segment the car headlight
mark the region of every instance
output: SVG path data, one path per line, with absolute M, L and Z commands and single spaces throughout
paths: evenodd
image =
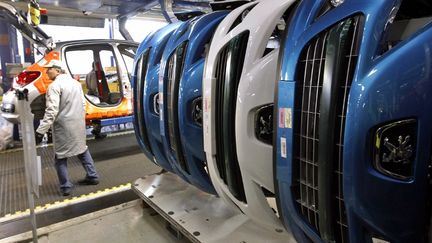
M 0 105 L 1 107 L 1 111 L 7 113 L 14 113 L 15 111 L 15 105 L 13 104 L 6 104 L 8 103 L 4 104 L 4 103 Z
M 379 127 L 376 131 L 374 145 L 374 167 L 380 172 L 384 174 L 397 179 L 408 180 L 412 178 L 413 174 L 413 166 L 415 158 L 416 148 L 416 141 L 417 121 L 414 119 L 408 119 L 390 123 Z

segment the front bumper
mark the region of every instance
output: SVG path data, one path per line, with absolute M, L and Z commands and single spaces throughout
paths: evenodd
M 312 1 L 302 1 L 302 8 L 294 19 L 297 23 L 288 32 L 289 39 L 285 43 L 286 52 L 282 58 L 281 77 L 278 86 L 276 153 L 275 159 L 278 201 L 285 224 L 294 225 L 293 230 L 299 240 L 318 242 L 334 241 L 339 242 L 371 242 L 374 237 L 391 242 L 425 242 L 425 235 L 430 219 L 430 185 L 428 181 L 432 141 L 430 136 L 432 129 L 430 125 L 432 118 L 428 109 L 432 103 L 430 94 L 432 75 L 430 68 L 432 29 L 430 23 L 408 38 L 401 40 L 389 50 L 383 47 L 381 41 L 388 40 L 380 33 L 385 29 L 386 21 L 397 1 L 363 1 L 351 0 L 314 20 L 312 24 L 308 23 Z M 410 180 L 398 180 L 378 171 L 374 166 L 374 136 L 378 128 L 390 123 L 413 119 L 417 121 L 417 134 L 415 144 L 420 145 L 415 152 Z M 331 38 L 338 25 L 358 15 L 362 20 L 356 30 L 361 38 L 348 48 L 354 54 L 333 58 L 342 48 L 332 48 L 344 35 Z M 341 114 L 330 111 L 340 103 L 346 106 Z M 331 81 L 316 85 L 319 74 Z M 308 110 L 302 109 L 303 113 L 295 113 L 303 102 Z M 341 80 L 345 81 L 340 89 L 332 86 Z M 334 144 L 331 154 L 326 153 L 328 144 Z M 311 113 L 310 107 L 318 107 L 315 114 Z M 340 34 L 349 29 L 343 24 Z M 322 93 L 316 92 L 315 86 L 322 88 Z M 293 129 L 290 125 L 291 115 L 292 110 Z M 345 102 L 337 102 L 340 96 Z M 297 136 L 301 132 L 306 136 Z M 325 143 L 330 138 L 332 143 Z M 308 71 L 304 76 L 302 70 Z M 337 78 L 343 74 L 343 79 Z
M 16 102 L 16 97 L 15 92 L 11 91 L 9 91 L 4 94 L 2 103 L 0 105 L 1 114 L 4 118 L 10 122 L 15 123 L 19 123 L 19 113 L 18 108 Z

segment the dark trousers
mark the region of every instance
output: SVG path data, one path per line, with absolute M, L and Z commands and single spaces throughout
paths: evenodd
M 61 189 L 70 188 L 74 185 L 73 184 L 70 180 L 68 175 L 67 164 L 67 158 L 57 159 L 59 158 L 55 157 L 55 166 L 59 180 Z M 76 156 L 80 159 L 80 160 L 84 169 L 85 169 L 86 173 L 86 178 L 89 179 L 97 179 L 98 177 L 94 164 L 94 162 L 88 149 L 83 153 Z

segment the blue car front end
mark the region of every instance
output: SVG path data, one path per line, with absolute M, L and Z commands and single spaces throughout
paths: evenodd
M 180 175 L 187 178 L 190 183 L 207 192 L 215 194 L 215 191 L 208 175 L 203 147 L 202 112 L 202 80 L 204 65 L 205 54 L 214 32 L 217 26 L 228 13 L 224 11 L 217 11 L 212 13 L 191 19 L 178 28 L 171 37 L 163 54 L 161 65 L 161 71 L 159 81 L 159 90 L 163 95 L 163 105 L 160 107 L 161 117 L 160 123 L 165 151 L 172 165 L 180 171 Z
M 134 115 L 135 113 L 134 128 L 138 143 L 147 157 L 166 170 L 175 172 L 166 157 L 160 135 L 158 97 L 158 82 L 160 63 L 163 51 L 172 33 L 179 27 L 181 22 L 168 25 L 153 33 L 147 36 L 140 45 L 136 54 L 134 64 L 134 70 L 132 79 L 134 94 Z
M 385 242 L 426 242 L 431 214 L 430 194 L 431 140 L 431 113 L 427 111 L 432 104 L 432 26 L 431 22 L 432 6 L 424 1 L 368 0 L 344 0 L 340 6 L 331 5 L 329 1 L 304 0 L 300 3 L 293 18 L 282 51 L 280 80 L 278 84 L 275 110 L 276 118 L 275 155 L 275 182 L 279 212 L 285 224 L 290 226 L 297 240 L 301 242 L 372 242 L 379 239 Z

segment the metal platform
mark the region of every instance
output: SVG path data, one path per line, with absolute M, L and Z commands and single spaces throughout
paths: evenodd
M 274 243 L 283 242 L 296 242 L 291 234 L 282 229 L 270 230 L 265 229 L 254 223 L 244 215 L 233 210 L 221 199 L 215 196 L 203 192 L 191 185 L 185 182 L 177 176 L 171 173 L 165 172 L 165 173 L 147 176 L 141 178 L 135 181 L 132 188 L 144 201 L 156 211 L 176 229 L 193 242 L 241 242 L 253 243 L 270 242 Z
M 142 200 L 137 199 L 100 210 L 91 212 L 84 215 L 38 228 L 38 243 L 77 243 L 88 242 L 95 243 L 128 242 L 187 243 L 191 242 L 185 238 L 179 239 L 172 235 L 166 228 L 166 221 L 151 208 L 144 204 Z M 26 231 L 0 240 L 0 243 L 22 242 L 31 242 L 32 238 L 32 231 Z
M 100 140 L 89 140 L 87 143 L 91 153 L 95 162 L 96 168 L 100 176 L 100 184 L 96 186 L 85 186 L 75 185 L 74 191 L 72 196 L 66 198 L 60 195 L 59 184 L 54 166 L 54 154 L 52 146 L 43 147 L 39 147 L 37 151 L 42 158 L 42 170 L 43 184 L 40 188 L 40 197 L 35 202 L 37 209 L 50 207 L 54 204 L 57 205 L 63 202 L 79 201 L 84 195 L 92 195 L 103 194 L 120 186 L 127 188 L 127 184 L 144 175 L 152 174 L 161 170 L 146 158 L 140 150 L 133 133 L 113 136 Z M 22 149 L 19 149 L 0 153 L 0 221 L 3 222 L 11 217 L 22 214 L 28 207 L 24 171 L 23 153 Z M 68 161 L 69 175 L 73 183 L 85 177 L 85 173 L 79 160 L 74 157 Z

